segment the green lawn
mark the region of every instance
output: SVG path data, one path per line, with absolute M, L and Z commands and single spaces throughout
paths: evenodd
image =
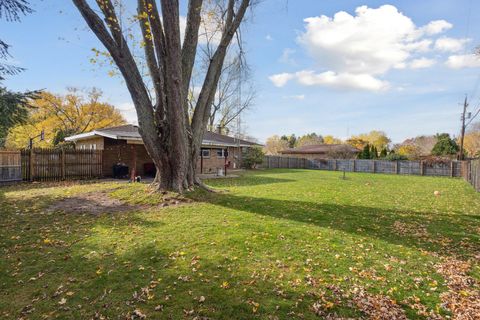
M 269 170 L 247 173 L 241 178 L 209 180 L 207 184 L 222 191 L 214 194 L 197 191 L 180 200 L 168 195 L 151 194 L 146 185 L 111 182 L 47 184 L 28 184 L 0 188 L 0 319 L 7 319 L 73 319 L 122 319 L 126 317 L 156 319 L 315 319 L 332 316 L 393 319 L 393 314 L 422 319 L 428 314 L 440 317 L 452 313 L 441 306 L 445 296 L 461 299 L 463 304 L 477 295 L 480 276 L 480 195 L 461 179 L 347 173 L 347 179 L 343 180 L 339 172 L 296 170 Z M 448 288 L 448 274 L 436 272 L 447 261 L 455 266 L 449 270 L 470 279 L 466 288 Z M 106 205 L 84 195 L 99 192 L 117 201 Z M 76 209 L 68 210 L 70 203 L 96 207 L 95 213 L 83 213 Z M 162 197 L 170 199 L 165 207 L 160 204 Z

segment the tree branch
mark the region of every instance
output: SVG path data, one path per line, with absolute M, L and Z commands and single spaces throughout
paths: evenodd
M 144 50 L 148 68 L 152 79 L 156 97 L 156 101 L 157 103 L 162 100 L 162 81 L 158 63 L 153 43 L 153 37 L 151 25 L 149 17 L 150 15 L 147 8 L 145 0 L 138 0 L 138 5 L 137 10 L 139 18 L 139 22 L 144 44 Z

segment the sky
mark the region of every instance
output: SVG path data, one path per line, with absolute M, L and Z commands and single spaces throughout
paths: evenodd
M 460 128 L 461 104 L 467 93 L 472 112 L 480 105 L 480 59 L 473 55 L 475 48 L 480 45 L 480 1 L 468 0 L 427 0 L 377 1 L 263 0 L 251 10 L 242 28 L 246 56 L 252 70 L 251 82 L 257 93 L 253 107 L 243 117 L 243 129 L 250 135 L 261 141 L 272 135 L 316 133 L 344 138 L 373 130 L 384 130 L 394 143 L 410 137 L 445 132 L 458 136 Z M 91 48 L 103 48 L 69 0 L 53 1 L 30 1 L 36 12 L 23 18 L 21 23 L 0 21 L 0 37 L 11 46 L 12 62 L 26 69 L 22 74 L 8 78 L 3 84 L 13 90 L 41 89 L 64 94 L 69 86 L 84 89 L 95 87 L 103 91 L 105 100 L 119 108 L 129 122 L 136 123 L 135 111 L 125 84 L 120 77 L 108 76 L 109 68 L 94 65 L 89 61 L 94 55 Z

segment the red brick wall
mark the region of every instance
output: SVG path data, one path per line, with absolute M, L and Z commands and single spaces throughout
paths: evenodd
M 130 170 L 133 166 L 133 158 L 136 152 L 136 174 L 140 176 L 145 176 L 144 168 L 144 164 L 149 164 L 153 163 L 146 150 L 143 145 L 133 144 L 127 144 L 124 140 L 124 143 L 118 143 L 114 145 L 105 143 L 105 148 L 103 152 L 103 174 L 108 177 L 113 175 L 113 166 L 118 163 L 123 163 L 128 166 Z
M 153 164 L 153 162 L 146 151 L 144 145 L 140 144 L 129 144 L 124 140 L 116 140 L 107 138 L 103 138 L 101 143 L 94 139 L 82 142 L 82 144 L 89 144 L 95 142 L 100 146 L 103 147 L 103 175 L 110 178 L 113 174 L 113 166 L 119 163 L 122 163 L 128 166 L 131 170 L 133 163 L 134 149 L 136 154 L 136 174 L 145 177 L 144 166 L 146 164 Z M 203 173 L 212 173 L 217 172 L 217 169 L 224 168 L 225 162 L 225 158 L 217 156 L 217 149 L 223 149 L 221 148 L 210 147 L 202 149 L 210 149 L 210 158 L 203 158 Z M 242 148 L 234 147 L 228 147 L 229 154 L 227 160 L 231 163 L 228 169 L 241 168 L 242 156 Z M 197 162 L 197 169 L 200 173 L 201 162 L 200 157 Z
M 225 158 L 217 156 L 217 150 L 222 148 L 205 148 L 205 147 L 201 149 L 205 149 L 210 150 L 210 157 L 206 158 L 205 156 L 203 159 L 203 168 L 202 173 L 215 173 L 220 168 L 224 168 L 225 162 Z M 226 161 L 230 161 L 230 165 L 227 170 L 236 168 L 237 169 L 241 167 L 242 155 L 241 148 L 235 147 L 227 147 L 229 153 Z M 197 169 L 199 173 L 201 170 L 201 161 L 200 156 L 197 162 Z

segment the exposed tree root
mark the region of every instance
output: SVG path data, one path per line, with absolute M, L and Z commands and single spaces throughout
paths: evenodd
M 205 184 L 198 178 L 195 178 L 195 185 L 201 188 L 202 189 L 212 193 L 217 193 L 217 191 L 209 187 Z

